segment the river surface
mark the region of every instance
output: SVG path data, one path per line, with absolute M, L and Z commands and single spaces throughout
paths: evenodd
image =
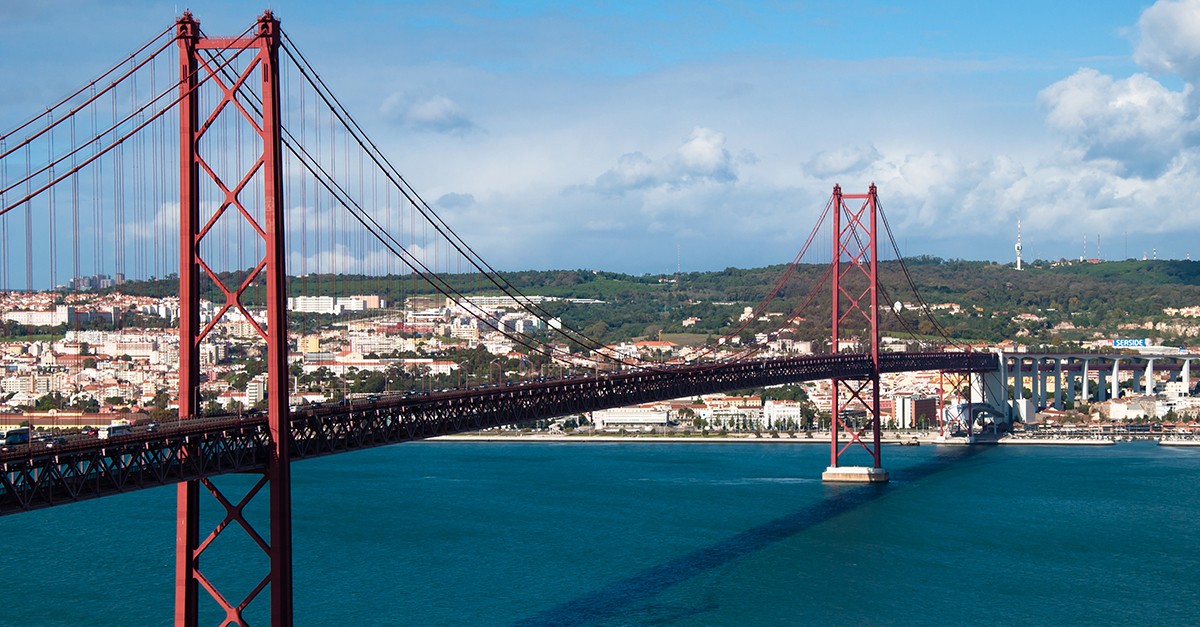
M 885 486 L 830 486 L 818 480 L 828 460 L 827 446 L 809 444 L 541 443 L 422 442 L 304 461 L 293 464 L 295 612 L 297 625 L 672 625 L 1109 624 L 1184 625 L 1200 623 L 1200 451 L 1129 442 L 1109 447 L 887 447 L 883 457 L 894 480 Z M 173 614 L 174 488 L 159 489 L 0 518 L 1 625 L 169 625 Z M 266 556 L 233 524 L 205 555 L 201 569 L 230 597 L 246 595 L 266 570 Z M 201 592 L 202 624 L 220 624 L 214 604 Z M 265 624 L 266 595 L 250 607 L 251 624 Z M 207 523 L 215 524 L 224 510 L 205 496 Z M 247 509 L 260 515 L 265 493 Z M 250 478 L 221 477 L 229 488 Z

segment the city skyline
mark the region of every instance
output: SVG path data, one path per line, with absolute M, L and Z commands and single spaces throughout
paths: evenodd
M 790 260 L 819 216 L 834 182 L 855 193 L 874 181 L 904 254 L 1010 261 L 1020 219 L 1025 260 L 1079 257 L 1082 238 L 1102 240 L 1102 258 L 1187 258 L 1197 218 L 1188 215 L 1186 190 L 1194 186 L 1197 58 L 1200 2 L 978 6 L 902 5 L 876 2 L 698 8 L 670 1 L 647 8 L 516 3 L 440 6 L 434 3 L 369 3 L 337 8 L 309 2 L 270 2 L 287 32 L 410 181 L 483 257 L 502 269 L 596 268 L 634 273 L 763 266 Z M 0 59 L 0 78 L 12 94 L 0 107 L 0 128 L 10 128 L 84 82 L 173 21 L 183 9 L 173 2 L 17 3 L 0 8 L 0 33 L 7 45 Z M 234 34 L 250 23 L 262 8 L 210 1 L 191 8 L 208 34 Z

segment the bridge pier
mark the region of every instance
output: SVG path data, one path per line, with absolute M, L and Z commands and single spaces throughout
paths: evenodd
M 1090 405 L 1090 391 L 1089 372 L 1090 360 L 1084 359 L 1082 365 L 1081 386 L 1083 405 Z
M 1108 390 L 1106 386 L 1107 382 L 1107 376 L 1105 371 L 1098 363 L 1097 372 L 1097 394 L 1096 398 L 1097 402 L 1104 402 L 1109 399 Z
M 891 481 L 887 469 L 870 467 L 844 467 L 830 466 L 822 474 L 822 481 L 833 483 L 885 483 Z
M 1043 375 L 1040 368 L 1041 362 L 1041 358 L 1034 358 L 1033 363 L 1032 397 L 1035 405 L 1038 408 L 1044 406 L 1044 396 Z
M 1076 378 L 1072 373 L 1070 367 L 1070 358 L 1068 358 L 1068 367 L 1066 371 L 1066 403 L 1074 407 L 1076 400 Z
M 1023 399 L 1023 390 L 1022 359 L 1019 355 L 1013 361 L 1012 375 L 1013 385 L 1012 395 L 1011 400 L 1015 401 L 1019 401 Z M 1005 400 L 1008 400 L 1007 395 Z
M 1110 399 L 1114 400 L 1120 397 L 1119 387 L 1120 367 L 1120 358 L 1113 358 L 1112 377 L 1110 384 Z
M 1054 378 L 1055 382 L 1054 391 L 1054 407 L 1059 410 L 1063 410 L 1063 397 L 1062 392 L 1064 377 L 1062 358 L 1054 358 Z

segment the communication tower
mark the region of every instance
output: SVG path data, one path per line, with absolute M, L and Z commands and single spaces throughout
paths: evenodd
M 1017 238 L 1015 246 L 1016 260 L 1016 271 L 1022 271 L 1022 259 L 1021 255 L 1022 251 L 1022 247 L 1020 233 L 1020 220 L 1018 220 L 1017 229 Z

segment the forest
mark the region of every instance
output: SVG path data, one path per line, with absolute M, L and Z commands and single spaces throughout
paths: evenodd
M 943 332 L 958 341 L 996 341 L 1019 338 L 1054 343 L 1135 333 L 1137 325 L 1154 325 L 1150 333 L 1166 342 L 1186 342 L 1187 319 L 1175 320 L 1163 314 L 1163 308 L 1200 305 L 1200 262 L 1170 260 L 1081 263 L 1036 261 L 1019 272 L 1010 264 L 925 257 L 879 263 L 881 326 L 892 335 L 940 341 Z M 738 328 L 736 320 L 746 306 L 797 319 L 797 339 L 828 339 L 832 299 L 828 265 L 774 266 L 758 268 L 641 276 L 593 270 L 516 271 L 502 273 L 513 293 L 604 301 L 587 304 L 553 301 L 541 306 L 571 326 L 606 342 L 669 334 L 722 335 Z M 389 276 L 323 275 L 289 279 L 288 294 L 342 296 L 377 294 L 396 304 L 435 293 L 431 285 L 407 275 Z M 500 295 L 495 275 L 463 274 L 444 276 L 446 292 L 464 295 Z M 126 293 L 159 296 L 178 293 L 174 279 L 126 283 L 119 288 Z M 855 268 L 843 278 L 847 293 L 862 293 L 866 288 L 865 276 Z M 744 335 L 779 327 L 778 317 L 766 322 L 753 322 L 741 331 Z M 259 280 L 246 292 L 249 303 L 261 302 L 263 290 Z M 227 273 L 220 277 L 228 286 L 242 283 L 245 273 Z M 207 277 L 205 296 L 219 302 L 224 300 Z M 921 304 L 959 306 L 935 309 L 929 317 Z M 764 298 L 773 292 L 776 298 L 763 305 Z M 683 326 L 686 319 L 697 319 L 691 326 Z

